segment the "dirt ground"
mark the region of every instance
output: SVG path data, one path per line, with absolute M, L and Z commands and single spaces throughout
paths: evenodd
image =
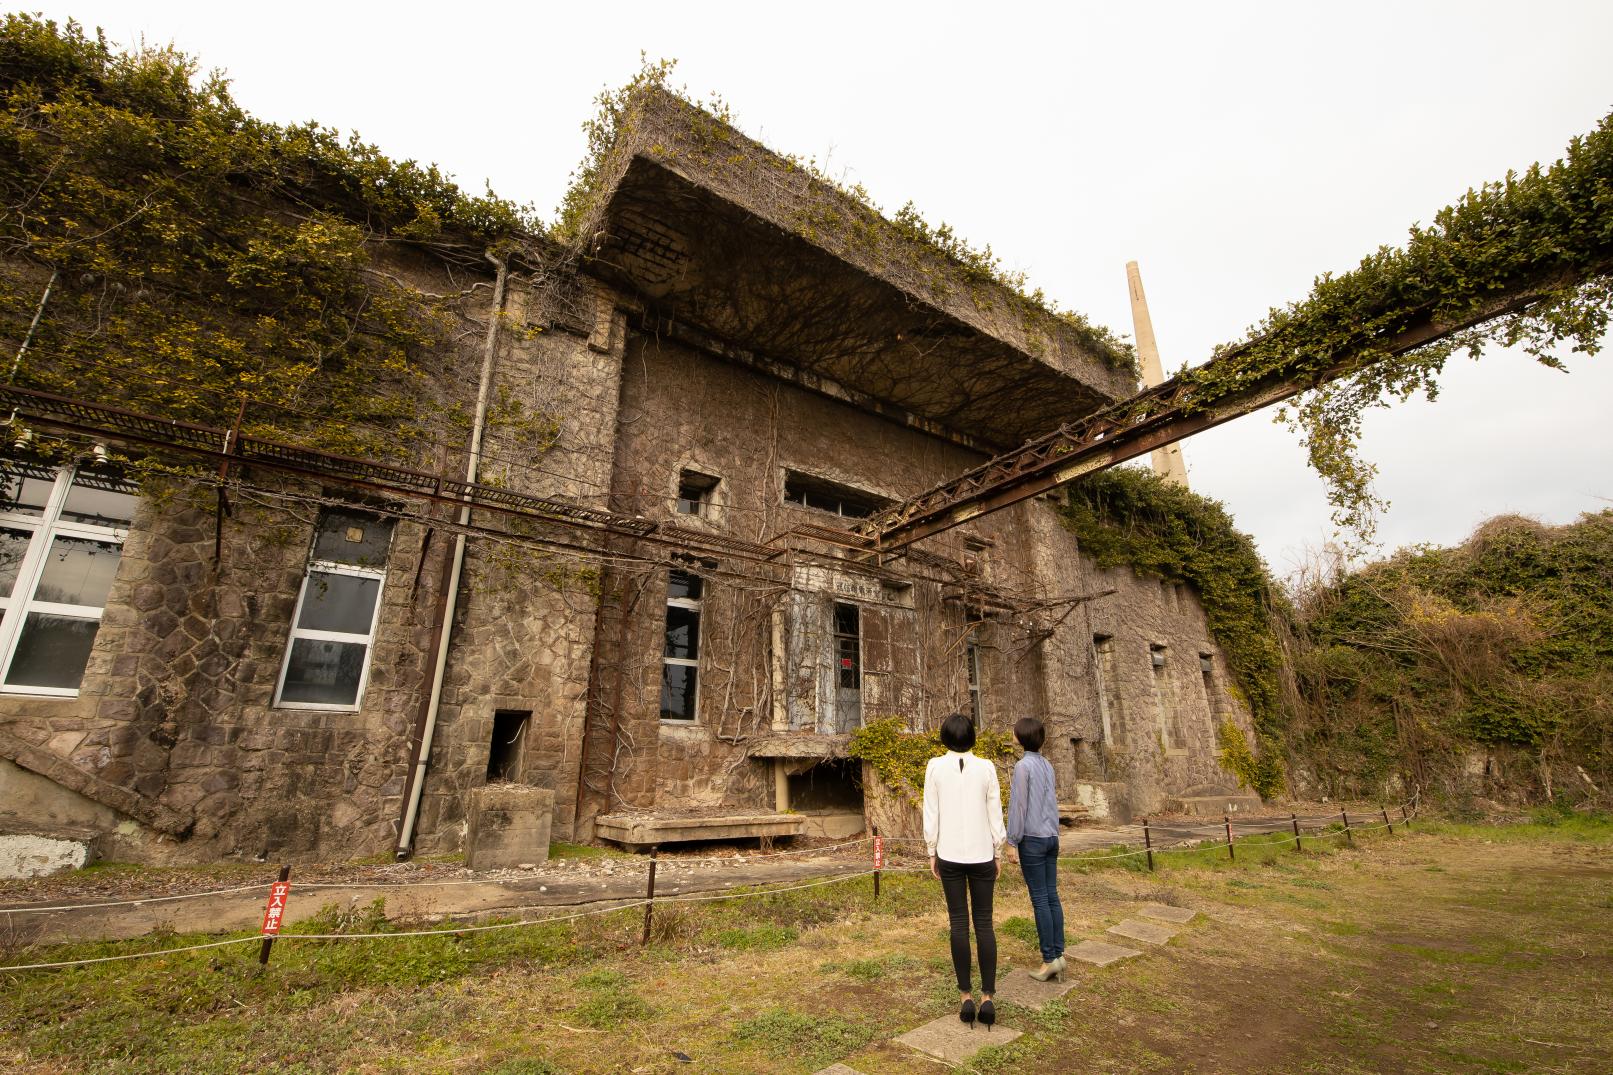
M 867 1075 L 933 1074 L 939 1066 L 889 1039 L 954 1008 L 939 894 L 928 877 L 890 876 L 877 904 L 863 879 L 765 899 L 669 906 L 658 911 L 651 946 L 639 949 L 640 911 L 581 921 L 572 926 L 394 941 L 313 942 L 288 946 L 260 973 L 250 945 L 70 971 L 0 974 L 0 1063 L 13 1072 L 490 1072 L 503 1075 L 634 1072 L 811 1073 L 838 1060 Z M 1065 1000 L 1033 1010 L 1005 1006 L 1001 1023 L 1026 1032 L 1015 1043 L 982 1051 L 965 1070 L 1137 1072 L 1610 1072 L 1613 1064 L 1613 824 L 1419 827 L 1412 835 L 1359 835 L 1355 849 L 1297 854 L 1279 845 L 1240 846 L 1238 862 L 1186 857 L 1154 874 L 1118 867 L 1061 871 L 1069 939 L 1096 938 L 1147 900 L 1190 906 L 1203 914 L 1167 945 L 1106 969 L 1081 967 Z M 1011 867 L 999 887 L 997 918 L 1004 964 L 1035 965 L 1028 902 Z M 0 962 L 129 950 L 153 940 L 113 946 L 7 951 Z M 330 912 L 328 928 L 370 928 Z

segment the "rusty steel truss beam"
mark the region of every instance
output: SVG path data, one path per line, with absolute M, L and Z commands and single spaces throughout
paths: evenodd
M 1000 455 L 962 475 L 865 519 L 854 528 L 875 552 L 893 552 L 971 520 L 1058 488 L 1081 478 L 1361 370 L 1385 358 L 1402 355 L 1498 317 L 1512 313 L 1613 268 L 1613 255 L 1593 270 L 1571 276 L 1557 271 L 1518 281 L 1468 316 L 1444 320 L 1429 310 L 1411 314 L 1398 332 L 1376 339 L 1364 339 L 1347 353 L 1298 357 L 1288 368 L 1251 379 L 1235 390 L 1202 402 L 1196 398 L 1196 382 L 1178 376 Z M 1213 357 L 1205 369 L 1234 371 L 1255 340 Z

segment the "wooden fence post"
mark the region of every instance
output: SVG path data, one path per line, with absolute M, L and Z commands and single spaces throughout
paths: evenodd
M 653 918 L 653 903 L 655 892 L 655 886 L 658 850 L 658 845 L 652 845 L 650 849 L 650 855 L 647 879 L 647 888 L 641 947 L 647 946 L 651 934 Z

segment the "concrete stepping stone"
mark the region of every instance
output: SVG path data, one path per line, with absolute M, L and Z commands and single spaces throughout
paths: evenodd
M 979 1027 L 972 1029 L 958 1019 L 953 1012 L 893 1039 L 899 1043 L 952 1064 L 961 1064 L 986 1047 L 1006 1044 L 1018 1038 L 1022 1032 L 997 1024 L 990 1033 Z
M 1107 930 L 1108 933 L 1149 944 L 1162 945 L 1181 931 L 1153 922 L 1137 919 L 1127 918 Z
M 1199 913 L 1191 909 L 1151 903 L 1142 906 L 1137 913 L 1144 918 L 1180 925 L 1184 925 L 1192 921 Z
M 1075 946 L 1066 950 L 1065 957 L 1102 967 L 1129 958 L 1142 955 L 1140 951 L 1115 945 L 1103 941 L 1085 940 Z
M 844 1064 L 836 1063 L 813 1074 L 816 1075 L 862 1075 L 864 1074 Z
M 1063 981 L 1051 980 L 1044 982 L 1030 978 L 1027 970 L 1017 968 L 1010 971 L 999 981 L 995 998 L 1027 1007 L 1039 1007 L 1047 1002 L 1061 998 L 1075 986 L 1068 969 L 1062 974 Z

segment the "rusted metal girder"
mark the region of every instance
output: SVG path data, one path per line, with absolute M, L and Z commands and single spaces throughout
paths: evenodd
M 1387 357 L 1402 355 L 1479 324 L 1519 310 L 1557 291 L 1609 270 L 1613 257 L 1593 272 L 1540 274 L 1506 289 L 1468 317 L 1441 320 L 1430 311 L 1411 315 L 1402 330 L 1384 338 L 1364 340 L 1347 354 L 1322 355 L 1323 362 L 1295 361 L 1304 371 L 1280 370 L 1249 381 L 1241 387 L 1204 404 L 1195 399 L 1195 382 L 1176 377 L 1003 454 L 962 475 L 861 521 L 855 528 L 875 552 L 896 551 L 968 521 L 1060 487 L 1081 478 L 1358 371 Z M 1235 372 L 1254 340 L 1213 358 L 1206 368 Z

